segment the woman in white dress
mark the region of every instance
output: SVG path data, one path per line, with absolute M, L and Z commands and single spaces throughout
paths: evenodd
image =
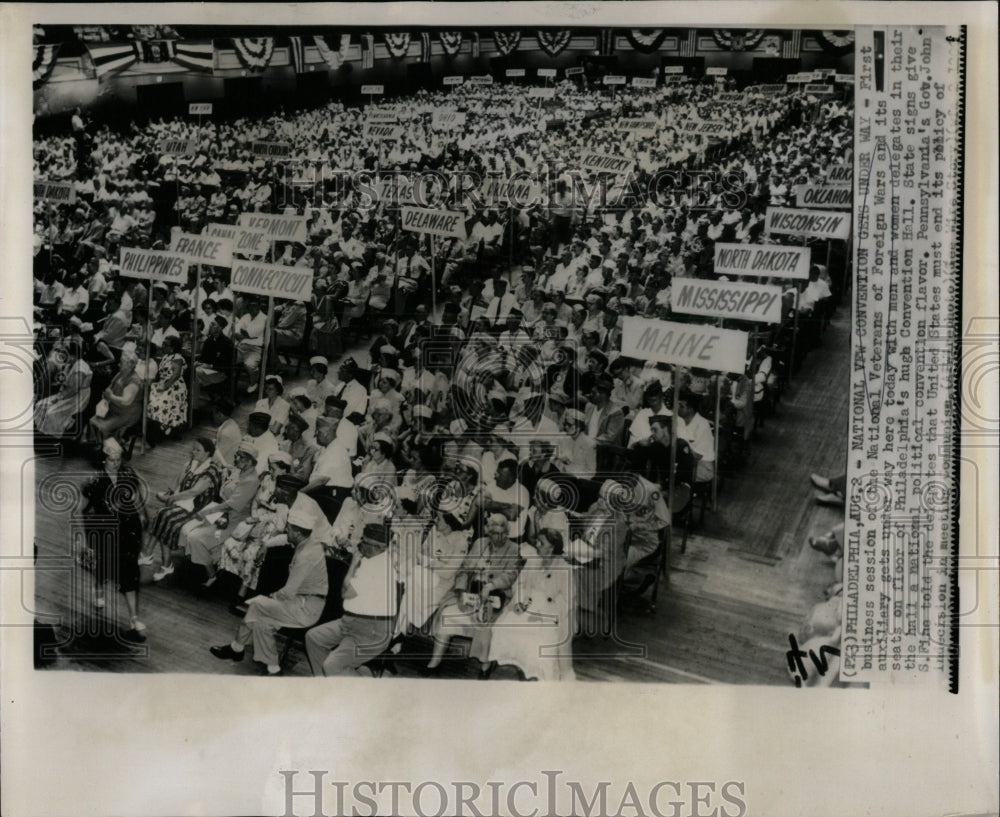
M 538 555 L 527 558 L 512 591 L 511 603 L 506 606 L 493 625 L 489 653 L 490 661 L 500 665 L 513 665 L 529 680 L 563 681 L 575 679 L 572 658 L 572 639 L 574 631 L 574 567 L 564 559 L 562 546 L 553 544 L 546 536 L 540 536 L 537 541 Z
M 401 567 L 405 589 L 402 608 L 397 621 L 397 634 L 405 635 L 410 626 L 416 629 L 422 628 L 441 604 L 453 586 L 455 577 L 467 553 L 471 537 L 471 531 L 462 529 L 459 520 L 449 513 L 438 511 L 435 515 L 433 525 L 425 530 L 422 535 L 404 536 L 402 552 L 404 561 Z
M 88 364 L 81 359 L 82 349 L 78 342 L 72 341 L 65 345 L 65 366 L 59 374 L 62 380 L 59 390 L 54 394 L 39 401 L 35 408 L 35 425 L 39 433 L 50 436 L 58 436 L 68 432 L 76 432 L 70 426 L 74 419 L 85 411 L 90 401 L 92 372 Z

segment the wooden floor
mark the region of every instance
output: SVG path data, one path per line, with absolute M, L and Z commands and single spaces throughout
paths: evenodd
M 822 596 L 822 590 L 833 578 L 828 561 L 805 544 L 809 534 L 823 533 L 842 519 L 842 513 L 815 505 L 807 475 L 813 471 L 829 474 L 843 472 L 848 419 L 849 331 L 845 306 L 824 335 L 824 346 L 808 357 L 803 375 L 794 381 L 754 446 L 745 470 L 723 486 L 717 510 L 709 510 L 703 527 L 689 537 L 685 554 L 675 546 L 669 583 L 661 585 L 657 608 L 651 614 L 629 613 L 620 617 L 614 637 L 576 638 L 573 645 L 575 670 L 580 681 L 616 680 L 685 683 L 789 684 L 785 656 L 789 633 L 797 632 L 806 613 Z M 141 617 L 149 628 L 149 640 L 140 647 L 127 646 L 114 637 L 115 625 L 128 622 L 123 599 L 110 595 L 105 613 L 96 616 L 87 575 L 71 568 L 71 513 L 53 501 L 57 481 L 79 481 L 89 474 L 86 461 L 54 454 L 36 460 L 36 481 L 42 493 L 36 516 L 36 542 L 39 554 L 35 603 L 42 619 L 54 622 L 63 645 L 51 667 L 58 670 L 256 674 L 261 667 L 253 662 L 223 663 L 209 655 L 208 646 L 228 642 L 238 622 L 221 597 L 199 597 L 178 574 L 159 585 L 143 586 L 140 592 Z M 192 434 L 181 441 L 167 443 L 134 459 L 134 465 L 154 492 L 166 487 L 183 468 Z M 303 651 L 295 646 L 286 661 L 286 676 L 310 675 Z M 468 678 L 476 675 L 474 661 L 446 661 L 443 677 Z M 416 675 L 417 659 L 399 662 L 399 675 Z M 516 678 L 512 668 L 500 668 L 493 678 Z M 246 402 L 237 417 L 244 420 Z

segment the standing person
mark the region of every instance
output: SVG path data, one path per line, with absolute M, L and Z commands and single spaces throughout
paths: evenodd
M 106 582 L 115 582 L 119 591 L 123 593 L 127 605 L 130 625 L 124 636 L 128 640 L 145 641 L 146 626 L 138 619 L 137 598 L 140 574 L 138 560 L 141 550 L 143 528 L 149 523 L 145 507 L 144 488 L 138 476 L 130 467 L 123 464 L 123 449 L 115 439 L 109 437 L 102 444 L 104 459 L 101 471 L 96 478 L 83 487 L 82 493 L 89 503 L 84 511 L 88 529 L 94 533 L 92 546 L 95 557 L 95 606 L 99 609 L 106 608 L 105 587 Z M 108 525 L 112 526 L 112 535 L 108 536 L 105 529 Z

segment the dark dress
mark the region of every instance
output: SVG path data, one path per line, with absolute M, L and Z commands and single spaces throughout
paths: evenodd
M 138 563 L 142 542 L 141 510 L 145 500 L 145 487 L 132 469 L 123 465 L 119 470 L 117 479 L 114 483 L 103 469 L 93 481 L 83 487 L 83 495 L 90 501 L 85 516 L 88 544 L 94 551 L 95 578 L 99 585 L 106 581 L 115 581 L 121 593 L 138 590 L 140 573 Z

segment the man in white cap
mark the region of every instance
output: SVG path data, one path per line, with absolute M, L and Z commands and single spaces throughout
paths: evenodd
M 275 637 L 276 631 L 282 627 L 308 627 L 316 623 L 322 613 L 329 589 L 323 546 L 313 532 L 316 523 L 314 515 L 293 505 L 288 515 L 287 530 L 288 542 L 295 547 L 287 582 L 281 589 L 268 596 L 255 596 L 247 602 L 247 613 L 231 643 L 210 648 L 211 654 L 220 659 L 238 661 L 243 659 L 246 645 L 252 642 L 255 660 L 266 665 L 267 676 L 276 676 L 282 674 Z

